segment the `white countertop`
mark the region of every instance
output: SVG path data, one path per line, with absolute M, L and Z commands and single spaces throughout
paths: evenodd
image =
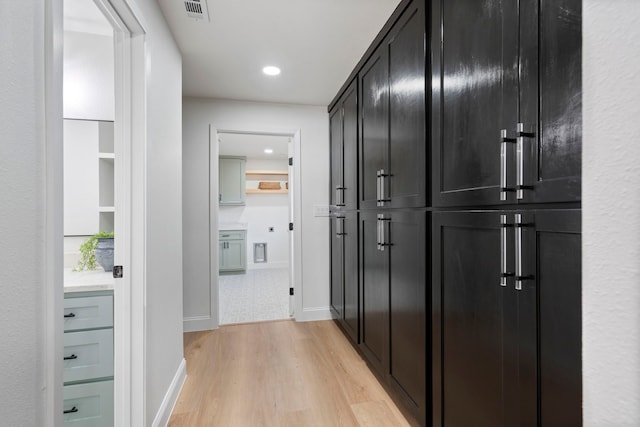
M 248 223 L 219 223 L 218 229 L 221 231 L 226 230 L 226 231 L 239 230 L 247 230 L 248 226 Z
M 103 269 L 88 271 L 73 272 L 71 268 L 64 268 L 64 293 L 93 291 L 114 290 L 114 280 L 111 272 L 105 272 Z

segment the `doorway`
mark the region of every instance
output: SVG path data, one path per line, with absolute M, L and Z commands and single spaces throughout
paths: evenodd
M 74 362 L 80 359 L 80 347 L 65 348 L 64 368 L 63 408 L 54 415 L 72 423 L 75 416 L 84 419 L 99 398 L 100 414 L 92 415 L 96 425 L 144 425 L 144 273 L 141 268 L 144 264 L 144 248 L 141 242 L 141 231 L 132 232 L 132 223 L 144 222 L 144 205 L 132 199 L 131 194 L 144 189 L 145 165 L 133 161 L 144 158 L 145 103 L 144 30 L 132 11 L 122 2 L 110 0 L 63 0 L 64 19 L 59 30 L 64 36 L 64 56 L 61 69 L 48 70 L 51 74 L 62 73 L 63 89 L 62 94 L 63 140 L 64 162 L 52 162 L 51 168 L 64 174 L 64 190 L 56 188 L 54 192 L 63 202 L 64 230 L 54 238 L 62 240 L 59 247 L 65 247 L 64 264 L 55 267 L 64 270 L 65 312 L 64 327 L 56 322 L 55 334 L 64 334 L 64 343 L 68 345 L 67 334 L 75 340 L 82 334 L 91 342 L 99 336 L 105 346 L 88 344 L 87 360 L 98 347 L 99 368 L 86 375 L 66 377 Z M 99 232 L 116 233 L 112 244 L 113 262 L 123 273 L 117 277 L 110 265 L 77 272 L 81 243 Z M 98 323 L 69 328 L 67 320 L 100 312 Z M 74 300 L 72 306 L 82 299 L 93 305 L 81 316 L 75 313 L 84 308 L 67 310 L 67 299 Z
M 217 224 L 211 224 L 212 235 L 216 233 L 218 253 L 217 271 L 211 271 L 217 277 L 218 313 L 219 324 L 231 324 L 285 319 L 294 317 L 295 261 L 295 243 L 293 226 L 295 210 L 295 184 L 293 162 L 296 144 L 299 140 L 299 133 L 218 130 L 212 141 L 216 141 L 217 148 L 212 150 L 212 160 L 218 163 L 219 179 L 217 199 Z

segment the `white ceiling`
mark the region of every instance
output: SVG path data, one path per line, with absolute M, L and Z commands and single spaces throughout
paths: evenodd
M 182 54 L 183 64 L 183 95 L 188 96 L 316 105 L 327 106 L 397 5 L 398 0 L 207 0 L 211 23 L 187 17 L 182 0 L 158 0 Z M 277 77 L 266 76 L 260 70 L 267 65 L 277 65 L 283 72 Z
M 63 0 L 64 18 L 64 31 L 71 31 L 113 36 L 113 30 L 111 25 L 100 10 L 97 7 L 93 1 L 89 0 Z
M 288 158 L 288 147 L 289 137 L 268 135 L 247 134 L 218 133 L 219 145 L 219 155 L 245 156 L 251 159 L 278 160 L 284 160 Z M 270 154 L 263 153 L 266 148 L 272 149 L 274 153 Z

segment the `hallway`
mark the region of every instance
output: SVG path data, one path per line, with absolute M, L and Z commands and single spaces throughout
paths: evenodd
M 169 423 L 169 427 L 250 426 L 406 426 L 410 425 L 357 353 L 332 321 L 298 323 L 293 321 L 283 321 L 223 326 L 217 330 L 184 334 L 188 376 Z

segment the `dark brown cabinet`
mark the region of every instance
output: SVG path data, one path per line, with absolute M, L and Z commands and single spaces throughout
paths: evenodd
M 361 327 L 361 346 L 362 352 L 381 377 L 387 379 L 390 386 L 394 388 L 419 420 L 424 423 L 426 418 L 427 398 L 427 310 L 430 291 L 428 279 L 429 259 L 426 248 L 427 232 L 427 213 L 419 210 L 402 211 L 369 211 L 361 213 L 361 262 L 362 268 Z
M 354 80 L 337 104 L 330 113 L 331 186 L 331 194 L 330 204 L 341 210 L 353 210 L 358 208 L 358 178 L 357 167 L 358 133 L 357 86 L 357 81 Z
M 433 2 L 432 17 L 432 89 L 432 166 L 433 170 L 432 191 L 433 205 L 438 207 L 512 204 L 517 203 L 568 202 L 580 200 L 581 148 L 581 0 L 542 1 L 526 0 L 519 2 L 496 0 L 480 2 L 473 0 L 440 0 Z
M 330 306 L 333 314 L 353 341 L 357 343 L 359 338 L 358 293 L 359 280 L 358 257 L 358 227 L 357 210 L 358 197 L 357 188 L 358 113 L 357 100 L 357 81 L 354 79 L 330 113 L 330 137 L 331 167 L 330 198 L 333 212 L 331 218 L 331 281 Z
M 433 214 L 433 322 L 433 426 L 581 426 L 581 265 L 580 210 L 531 210 L 527 211 L 460 212 L 441 212 Z
M 331 278 L 330 305 L 334 318 L 339 321 L 344 330 L 355 343 L 359 343 L 359 279 L 358 256 L 358 212 L 353 212 L 338 213 L 331 221 Z
M 425 105 L 426 40 L 424 2 L 416 1 L 408 6 L 381 44 L 364 65 L 359 74 L 360 96 L 360 207 L 364 209 L 386 207 L 401 208 L 424 207 L 426 203 L 427 155 Z

